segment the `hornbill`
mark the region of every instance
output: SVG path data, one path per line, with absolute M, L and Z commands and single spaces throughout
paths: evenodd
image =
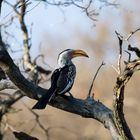
M 54 71 L 51 77 L 51 86 L 45 95 L 42 96 L 39 100 L 33 107 L 33 109 L 44 109 L 48 103 L 52 98 L 53 97 L 57 95 L 63 95 L 67 92 L 69 92 L 73 85 L 76 74 L 76 68 L 72 61 L 71 62 L 72 58 L 80 56 L 88 57 L 88 55 L 82 50 L 80 50 L 66 49 L 59 54 L 58 59 L 58 64 L 59 68 Z

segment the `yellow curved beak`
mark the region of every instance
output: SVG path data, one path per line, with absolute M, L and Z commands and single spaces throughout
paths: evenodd
M 79 57 L 80 56 L 89 57 L 86 52 L 85 52 L 82 50 L 73 50 L 72 53 L 72 57 Z

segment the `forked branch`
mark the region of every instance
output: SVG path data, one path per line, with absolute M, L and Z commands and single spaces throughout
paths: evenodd
M 123 105 L 124 107 L 124 95 L 125 87 L 128 82 L 132 76 L 136 71 L 140 70 L 140 59 L 135 59 L 137 60 L 130 61 L 130 52 L 129 54 L 129 60 L 124 64 L 126 65 L 123 71 L 118 75 L 115 87 L 114 88 L 114 95 L 115 97 L 113 103 L 113 108 L 114 120 L 119 133 L 123 140 L 134 140 L 134 138 L 131 132 L 129 127 L 128 126 L 124 116 Z M 119 44 L 121 49 L 122 49 L 123 38 L 121 35 L 117 33 L 117 37 L 119 35 L 119 37 L 118 38 L 120 43 Z M 128 48 L 128 49 L 130 48 L 129 43 Z M 131 36 L 128 37 L 128 38 L 129 39 Z M 121 37 L 122 39 L 120 40 L 120 37 Z M 133 34 L 136 32 L 131 33 Z M 138 49 L 137 47 L 136 50 Z

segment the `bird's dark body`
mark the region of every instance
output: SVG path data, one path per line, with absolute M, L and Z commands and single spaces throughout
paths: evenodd
M 44 94 L 35 105 L 33 108 L 34 109 L 44 109 L 53 96 L 60 95 L 62 95 L 69 91 L 70 91 L 71 87 L 72 88 L 76 74 L 76 69 L 74 64 L 69 64 L 71 65 L 67 65 L 61 68 L 55 70 L 52 75 L 51 80 L 51 86 L 45 95 Z

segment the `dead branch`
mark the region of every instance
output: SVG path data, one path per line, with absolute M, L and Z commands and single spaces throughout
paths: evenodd
M 114 88 L 114 93 L 115 97 L 113 102 L 113 106 L 114 120 L 119 133 L 123 140 L 134 140 L 134 138 L 131 132 L 129 127 L 128 126 L 124 116 L 123 105 L 124 105 L 123 100 L 124 102 L 124 93 L 125 87 L 127 83 L 130 79 L 134 73 L 135 72 L 138 70 L 139 70 L 140 64 L 140 60 L 138 59 L 136 60 L 135 60 L 131 62 L 130 61 L 129 63 L 130 59 L 127 64 L 126 62 L 126 66 L 125 68 L 117 78 L 116 84 Z M 122 43 L 123 40 L 120 41 L 120 37 L 118 37 L 119 41 L 120 48 L 122 48 L 122 45 L 123 41 Z M 117 35 L 118 36 L 118 32 Z M 123 38 L 122 36 L 121 38 Z
M 128 48 L 128 50 L 133 52 L 134 51 L 136 55 L 140 58 L 140 50 L 136 47 L 132 47 L 129 43 Z
M 115 32 L 119 40 L 119 52 L 118 65 L 118 73 L 121 74 L 121 66 L 122 52 L 122 46 L 123 40 L 123 36 L 121 36 L 116 30 Z
M 140 69 L 140 60 L 135 61 L 137 62 L 131 62 L 126 65 L 126 67 L 122 73 L 123 74 L 120 74 L 117 78 L 116 84 L 114 90 L 115 97 L 113 105 L 114 109 L 113 108 L 114 112 L 114 117 L 115 123 L 118 129 L 119 133 L 122 137 L 122 139 L 127 140 L 134 140 L 134 138 L 128 126 L 124 116 L 123 105 L 124 98 L 124 94 L 125 86 L 130 79 L 134 73 L 135 72 Z
M 27 7 L 26 0 L 20 0 L 21 5 L 20 8 L 20 14 L 19 12 L 18 16 L 20 23 L 21 29 L 23 36 L 23 47 L 24 45 L 23 50 L 24 53 L 23 58 L 23 62 L 25 67 L 26 65 L 27 69 L 33 70 L 31 69 L 34 69 L 34 67 L 31 61 L 30 52 L 29 54 L 30 49 L 31 45 L 30 47 L 29 41 L 29 37 L 27 28 L 25 22 L 25 14 Z

